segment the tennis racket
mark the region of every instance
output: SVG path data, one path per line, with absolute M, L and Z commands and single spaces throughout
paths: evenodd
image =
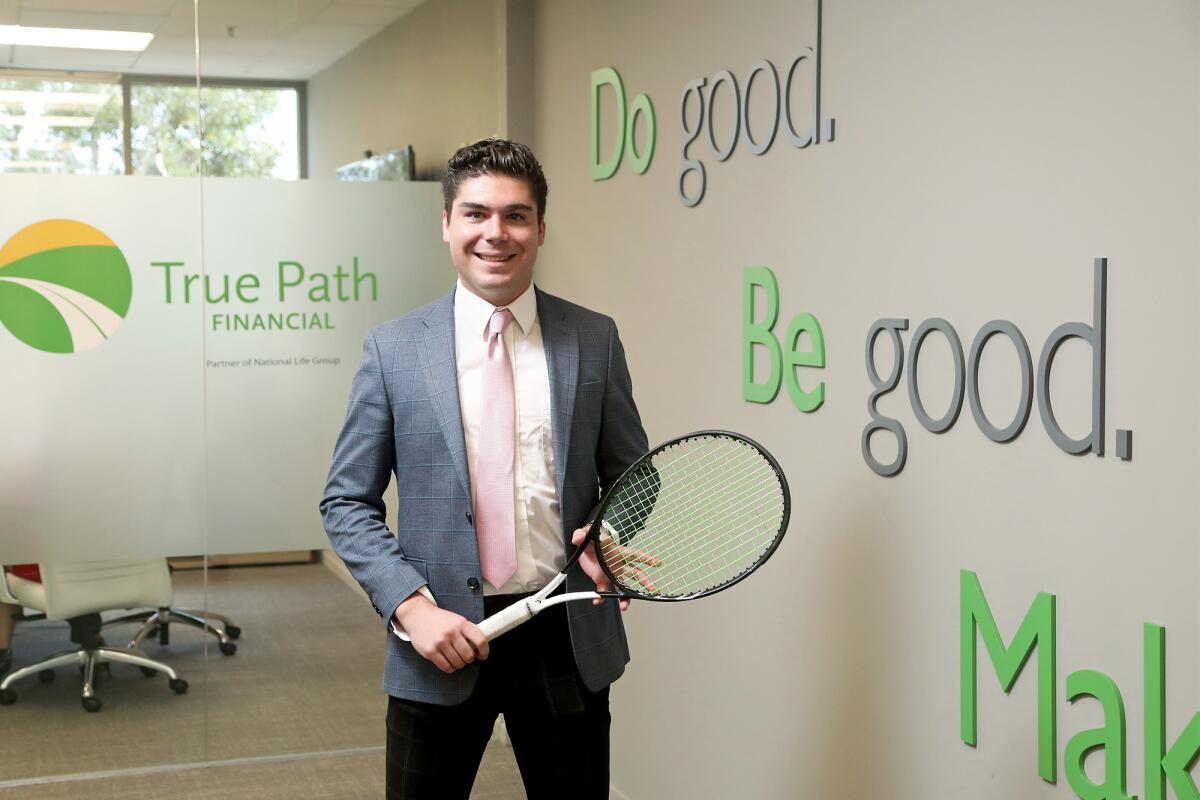
M 783 538 L 790 516 L 790 495 L 785 476 L 775 458 L 757 443 L 737 433 L 712 430 L 689 433 L 661 444 L 633 463 L 604 495 L 592 519 L 587 537 L 566 563 L 561 573 L 535 594 L 482 621 L 478 626 L 490 641 L 530 619 L 545 608 L 572 601 L 605 598 L 628 598 L 658 601 L 692 600 L 716 593 L 744 579 L 768 560 Z M 615 590 L 566 593 L 551 597 L 590 543 L 595 543 L 599 563 Z

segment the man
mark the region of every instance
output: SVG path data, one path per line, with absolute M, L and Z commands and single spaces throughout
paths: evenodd
M 629 651 L 616 602 L 570 603 L 550 609 L 490 644 L 474 624 L 540 588 L 559 572 L 602 492 L 648 447 L 614 321 L 532 287 L 533 269 L 544 238 L 547 185 L 540 165 L 525 145 L 491 138 L 462 148 L 449 160 L 443 181 L 443 236 L 459 275 L 450 295 L 369 332 L 320 510 L 332 543 L 389 628 L 394 623 L 412 638 L 411 644 L 389 634 L 386 665 L 388 798 L 467 798 L 497 714 L 503 713 L 529 798 L 608 798 L 608 685 L 623 673 Z M 609 587 L 592 553 L 568 575 L 567 592 Z M 386 529 L 383 493 L 394 471 L 399 495 L 396 534 Z

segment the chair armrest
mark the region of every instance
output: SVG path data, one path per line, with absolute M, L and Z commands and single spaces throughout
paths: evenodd
M 13 605 L 20 605 L 20 602 L 12 595 L 7 582 L 7 573 L 5 573 L 2 566 L 0 566 L 0 602 Z

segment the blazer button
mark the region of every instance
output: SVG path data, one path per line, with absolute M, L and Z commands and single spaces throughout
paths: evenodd
M 474 577 L 469 577 L 467 580 L 467 584 L 468 588 L 474 591 L 479 589 L 480 585 L 479 581 Z
M 472 512 L 468 510 L 465 514 L 466 519 L 469 524 L 473 524 L 473 517 Z

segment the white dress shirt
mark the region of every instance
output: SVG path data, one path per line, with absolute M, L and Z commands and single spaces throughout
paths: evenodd
M 550 392 L 549 377 L 533 285 L 507 307 L 515 317 L 503 336 L 513 370 L 515 410 L 514 496 L 516 571 L 503 586 L 494 587 L 484 579 L 482 586 L 485 595 L 531 592 L 541 588 L 564 567 L 566 559 L 552 445 Z M 487 351 L 487 327 L 496 307 L 469 291 L 459 280 L 454 301 L 456 369 L 468 467 L 472 488 L 476 482 L 476 454 L 483 398 L 483 367 Z

